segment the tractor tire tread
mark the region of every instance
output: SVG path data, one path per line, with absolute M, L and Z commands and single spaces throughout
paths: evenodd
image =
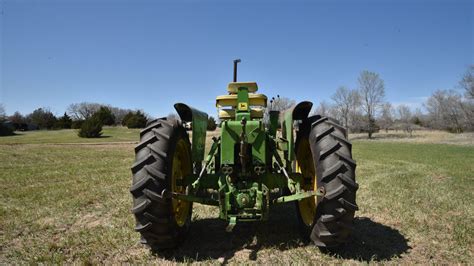
M 341 144 L 338 142 L 337 142 L 329 148 L 325 150 L 321 151 L 320 157 L 320 161 L 324 160 L 325 159 L 330 155 L 334 153 L 341 148 Z
M 130 192 L 135 196 L 141 195 L 140 194 L 146 186 L 147 186 L 148 182 L 154 182 L 153 178 L 150 176 L 146 176 L 146 177 L 141 179 L 130 187 Z
M 152 136 L 148 138 L 141 142 L 135 147 L 135 151 L 136 153 L 149 145 L 159 140 L 157 138 L 156 136 Z
M 355 180 L 355 174 L 356 162 L 352 158 L 352 144 L 346 139 L 347 129 L 339 124 L 338 120 L 322 116 L 314 122 L 309 119 L 303 121 L 303 128 L 309 132 L 299 133 L 300 137 L 307 137 L 310 141 L 310 145 L 317 178 L 317 182 L 318 190 L 321 186 L 325 192 L 324 196 L 318 196 L 315 220 L 310 231 L 310 238 L 314 244 L 320 247 L 336 247 L 348 241 L 353 229 L 353 221 L 355 212 L 358 208 L 355 202 L 358 185 Z
M 336 177 L 338 174 L 346 172 L 348 170 L 344 163 L 343 163 L 339 161 L 328 169 L 326 170 L 322 173 L 321 182 L 327 183 L 330 182 L 331 179 Z
M 340 157 L 340 159 L 343 161 L 348 164 L 349 164 L 349 166 L 355 170 L 356 166 L 356 164 L 355 160 L 354 160 L 348 156 L 338 151 L 338 152 L 335 153 Z
M 151 205 L 151 201 L 147 199 L 138 204 L 134 207 L 132 209 L 132 213 L 137 214 L 139 214 L 143 212 Z
M 316 142 L 319 142 L 321 139 L 330 134 L 333 132 L 334 132 L 335 128 L 333 127 L 331 127 L 327 129 L 322 133 L 316 136 Z
M 312 129 L 322 123 L 328 120 L 328 118 L 326 117 L 322 117 L 320 118 L 316 121 L 311 124 L 311 127 Z
M 357 205 L 355 203 L 351 203 L 343 198 L 342 198 L 338 199 L 338 200 L 342 206 L 346 208 L 347 209 L 354 211 L 357 211 L 359 209 Z
M 325 194 L 324 199 L 327 200 L 331 200 L 342 195 L 345 192 L 346 188 L 342 183 L 341 185 L 337 187 L 338 188 L 332 190 L 328 193 Z
M 158 121 L 154 120 L 154 122 L 149 123 L 147 126 L 147 127 L 140 131 L 140 137 L 142 137 L 147 133 L 161 126 L 161 123 Z
M 156 202 L 160 203 L 164 203 L 166 202 L 166 198 L 165 198 L 162 193 L 161 195 L 149 189 L 144 189 L 143 192 L 150 200 Z
M 133 206 L 131 211 L 135 216 L 136 223 L 135 230 L 141 234 L 141 241 L 150 247 L 154 250 L 160 250 L 176 247 L 183 239 L 189 228 L 190 216 L 186 225 L 181 227 L 177 225 L 172 210 L 171 194 L 169 190 L 170 182 L 170 169 L 172 161 L 170 158 L 174 153 L 175 146 L 179 139 L 184 138 L 190 147 L 189 139 L 183 126 L 176 120 L 168 120 L 165 118 L 160 118 L 148 123 L 146 128 L 140 132 L 140 141 L 135 148 L 136 159 L 131 168 L 132 176 L 132 184 L 130 189 L 133 199 Z
M 152 224 L 153 223 L 149 222 L 145 224 L 137 224 L 135 228 L 135 231 L 139 232 L 143 232 L 147 231 L 152 228 Z
M 166 140 L 167 142 L 170 138 L 171 137 L 167 134 L 159 130 L 155 129 L 151 130 L 157 135 L 161 137 L 161 138 Z
M 166 179 L 166 175 L 161 171 L 159 170 L 154 168 L 147 165 L 147 166 L 144 167 L 148 174 L 153 177 L 159 179 L 164 180 Z
M 146 165 L 147 165 L 152 163 L 157 160 L 150 154 L 149 153 L 146 157 L 139 160 L 132 165 L 131 170 L 133 174 L 135 174 L 140 170 Z
M 343 174 L 338 174 L 337 177 L 347 186 L 351 187 L 353 191 L 357 191 L 359 187 L 359 185 L 353 180 L 347 176 Z

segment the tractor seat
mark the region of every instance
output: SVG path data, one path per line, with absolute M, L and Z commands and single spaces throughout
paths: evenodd
M 218 111 L 219 119 L 223 120 L 232 119 L 236 118 L 235 117 L 235 109 L 221 109 Z M 264 114 L 264 109 L 260 107 L 261 108 L 252 108 L 250 114 L 252 119 L 259 119 L 263 118 Z
M 236 108 L 237 106 L 237 94 L 232 94 L 228 95 L 224 95 L 216 97 L 216 107 L 220 108 L 223 107 L 229 107 Z M 267 98 L 265 95 L 261 94 L 249 93 L 248 98 L 249 96 L 249 105 L 250 107 L 255 106 L 266 107 L 267 105 Z
M 249 93 L 255 93 L 258 89 L 257 83 L 255 82 L 232 82 L 228 84 L 228 88 L 227 89 L 230 94 L 237 94 L 238 90 L 238 88 L 243 87 L 247 88 Z

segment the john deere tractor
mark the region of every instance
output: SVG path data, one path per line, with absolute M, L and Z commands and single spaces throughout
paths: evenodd
M 140 133 L 140 141 L 135 149 L 136 159 L 132 167 L 133 179 L 130 191 L 133 197 L 133 213 L 136 219 L 135 230 L 139 232 L 143 243 L 156 250 L 174 248 L 183 240 L 190 227 L 193 202 L 219 207 L 219 217 L 228 222 L 227 231 L 231 230 L 238 223 L 268 220 L 271 206 L 292 201 L 296 204 L 296 214 L 304 239 L 311 240 L 319 247 L 335 247 L 347 241 L 353 228 L 354 213 L 358 208 L 355 201 L 358 185 L 355 181 L 356 162 L 352 159 L 351 144 L 346 137 L 346 130 L 333 119 L 317 115 L 308 116 L 313 104 L 306 100 L 284 111 L 272 110 L 271 106 L 267 107 L 267 96 L 257 93 L 258 88 L 256 82 L 237 82 L 237 64 L 241 60 L 234 60 L 234 81 L 227 86 L 227 94 L 216 98 L 220 124 L 220 136 L 212 138 L 209 151 L 205 154 L 208 114 L 180 102 L 174 105 L 181 120 L 162 118 L 152 121 Z

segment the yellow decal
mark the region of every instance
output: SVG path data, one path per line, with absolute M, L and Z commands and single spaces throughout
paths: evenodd
M 238 109 L 242 111 L 244 111 L 248 110 L 248 108 L 247 103 L 243 102 L 245 103 L 239 103 L 239 107 Z

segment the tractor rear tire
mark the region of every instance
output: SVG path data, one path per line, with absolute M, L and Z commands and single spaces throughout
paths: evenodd
M 141 234 L 141 242 L 154 250 L 161 250 L 175 247 L 183 240 L 189 229 L 192 211 L 192 203 L 171 199 L 171 192 L 177 189 L 175 178 L 181 178 L 192 172 L 191 148 L 188 135 L 185 129 L 178 121 L 161 118 L 151 122 L 140 133 L 140 141 L 135 150 L 136 158 L 131 170 L 133 175 L 132 184 L 130 191 L 133 198 L 133 206 L 132 211 L 136 220 L 135 230 Z M 183 208 L 179 209 L 179 203 Z
M 352 158 L 351 144 L 346 137 L 346 129 L 335 120 L 327 117 L 313 116 L 303 121 L 297 133 L 296 150 L 298 160 L 298 152 L 305 148 L 304 141 L 309 142 L 310 151 L 305 152 L 308 156 L 312 156 L 312 164 L 310 164 L 314 169 L 308 169 L 312 174 L 316 174 L 312 182 L 317 181 L 316 186 L 311 186 L 325 195 L 316 197 L 314 215 L 312 222 L 307 219 L 305 224 L 301 205 L 297 203 L 298 215 L 301 231 L 306 234 L 304 238 L 310 238 L 316 246 L 323 248 L 335 248 L 348 241 L 353 229 L 354 214 L 358 207 L 355 202 L 358 185 L 355 181 L 355 173 L 356 163 Z

